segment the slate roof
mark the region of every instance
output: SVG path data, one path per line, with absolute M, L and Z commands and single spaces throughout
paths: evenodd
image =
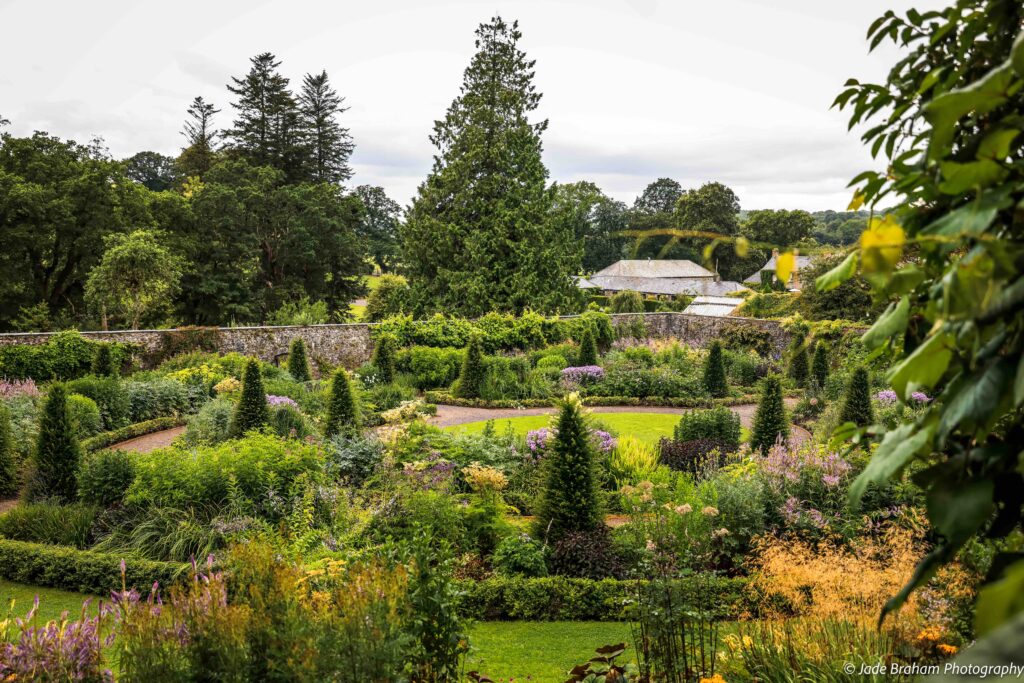
M 734 313 L 743 302 L 743 299 L 736 297 L 706 296 L 697 296 L 682 313 L 718 317 L 726 317 Z
M 572 276 L 578 288 L 583 289 L 596 289 L 599 287 L 587 279 L 587 278 L 580 276 Z
M 773 255 L 762 267 L 762 268 L 744 280 L 745 283 L 757 284 L 761 284 L 761 271 L 770 271 L 774 273 L 776 269 L 776 262 L 777 256 Z M 796 267 L 798 272 L 810 266 L 812 260 L 810 256 L 804 256 L 798 255 L 796 258 Z
M 719 296 L 748 289 L 740 283 L 729 281 L 717 281 L 703 277 L 691 278 L 625 277 L 593 275 L 587 281 L 598 289 L 609 291 L 633 290 L 643 294 L 666 295 L 674 295 L 679 294 Z
M 647 278 L 714 278 L 716 274 L 689 260 L 659 260 L 648 259 L 644 260 L 621 260 L 594 274 L 594 276 L 603 276 Z

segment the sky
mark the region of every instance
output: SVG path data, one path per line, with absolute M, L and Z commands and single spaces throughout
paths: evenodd
M 122 158 L 146 149 L 176 156 L 184 142 L 180 134 L 187 106 L 197 94 L 223 109 L 214 122 L 226 128 L 233 117 L 226 82 L 247 72 L 251 55 L 273 51 L 296 91 L 305 73 L 326 70 L 349 109 L 341 118 L 356 141 L 351 184 L 381 185 L 398 203 L 407 204 L 431 167 L 434 150 L 427 137 L 457 93 L 473 51 L 475 26 L 496 14 L 520 22 L 522 48 L 535 63 L 535 82 L 543 97 L 535 117 L 550 120 L 544 139 L 544 159 L 554 182 L 594 181 L 609 195 L 630 204 L 648 183 L 660 177 L 673 177 L 687 189 L 716 180 L 734 189 L 744 209 L 844 210 L 850 199 L 849 178 L 877 165 L 859 142 L 858 129 L 847 133 L 847 115 L 829 107 L 848 77 L 880 81 L 899 53 L 887 47 L 869 55 L 864 33 L 872 20 L 888 10 L 941 8 L 937 0 L 903 3 L 898 0 L 669 0 L 566 0 L 469 2 L 265 0 L 157 3 L 123 0 L 49 2 L 45 0 L 0 0 L 0 64 L 0 115 L 12 121 L 7 130 L 19 136 L 38 130 L 83 142 L 100 135 L 114 157 Z

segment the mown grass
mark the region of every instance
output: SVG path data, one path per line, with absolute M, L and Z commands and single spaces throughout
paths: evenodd
M 32 608 L 36 595 L 41 599 L 37 616 L 38 623 L 43 624 L 50 620 L 59 619 L 62 613 L 67 611 L 72 620 L 80 615 L 83 603 L 90 596 L 79 593 L 64 591 L 51 588 L 43 588 L 0 580 L 0 598 L 4 611 L 4 617 L 24 617 Z M 89 606 L 89 614 L 95 614 L 98 608 L 99 599 L 94 598 Z

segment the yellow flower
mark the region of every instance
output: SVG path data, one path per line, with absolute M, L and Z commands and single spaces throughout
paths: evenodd
M 902 256 L 905 234 L 903 229 L 896 221 L 892 215 L 888 215 L 881 219 L 872 217 L 868 229 L 863 232 L 860 239 L 862 251 L 862 267 L 865 272 L 889 272 L 899 261 Z
M 939 628 L 931 626 L 922 630 L 917 636 L 917 640 L 927 642 L 937 643 L 941 639 L 942 634 Z
M 948 644 L 943 643 L 936 646 L 940 653 L 947 656 L 951 656 L 957 653 L 958 647 Z
M 725 679 L 719 674 L 717 673 L 710 677 L 703 677 L 700 679 L 700 683 L 727 683 Z

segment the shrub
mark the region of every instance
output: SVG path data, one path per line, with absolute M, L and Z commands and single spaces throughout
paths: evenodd
M 588 529 L 568 532 L 552 543 L 548 563 L 552 573 L 561 576 L 592 579 L 620 578 L 623 573 L 623 566 L 612 545 L 609 530 L 602 524 Z
M 115 366 L 111 346 L 109 343 L 97 343 L 92 364 L 92 374 L 98 376 L 114 376 L 120 374 Z
M 813 380 L 814 386 L 817 391 L 824 391 L 827 384 L 829 372 L 828 344 L 823 341 L 818 341 L 815 346 L 812 362 L 811 375 Z
M 789 432 L 789 424 L 784 405 L 781 384 L 777 377 L 769 377 L 762 381 L 762 393 L 755 416 L 754 425 L 751 441 L 751 447 L 764 453 L 773 446 L 780 437 L 784 440 L 788 438 Z
M 292 377 L 299 382 L 307 382 L 311 380 L 311 374 L 304 341 L 302 338 L 295 338 L 291 344 L 287 364 L 287 368 Z
M 726 445 L 728 451 L 732 451 L 739 447 L 741 432 L 740 416 L 722 405 L 708 410 L 696 410 L 683 414 L 674 430 L 674 438 L 678 441 L 689 441 L 697 439 L 715 439 Z
M 81 458 L 81 447 L 74 434 L 67 405 L 67 393 L 64 385 L 56 384 L 51 387 L 44 406 L 39 429 L 39 434 L 33 460 L 33 470 L 26 493 L 29 500 L 38 500 L 51 497 L 66 501 L 73 500 L 77 491 L 76 476 Z
M 479 334 L 472 335 L 466 348 L 459 377 L 457 381 L 455 395 L 461 398 L 480 398 L 486 369 L 481 346 L 481 338 Z
M 92 436 L 102 431 L 102 420 L 99 409 L 94 401 L 87 397 L 76 394 L 72 394 L 67 397 L 68 411 L 74 435 L 81 440 Z
M 105 377 L 87 376 L 72 381 L 67 384 L 68 392 L 85 396 L 93 400 L 98 407 L 103 420 L 103 427 L 106 431 L 121 428 L 131 422 L 129 398 L 123 382 L 119 378 L 113 377 Z
M 0 401 L 0 495 L 10 495 L 16 492 L 18 487 L 16 453 L 12 431 L 10 411 L 4 402 Z
M 369 292 L 363 318 L 367 322 L 377 322 L 393 316 L 399 316 L 407 312 L 410 307 L 410 289 L 406 279 L 401 276 L 385 274 L 378 279 L 377 287 Z
M 258 363 L 251 359 L 246 366 L 243 381 L 242 394 L 233 416 L 230 431 L 233 436 L 240 436 L 252 430 L 258 430 L 268 423 L 269 415 L 265 392 Z
M 324 427 L 325 436 L 332 437 L 339 434 L 352 434 L 358 430 L 358 411 L 351 383 L 348 374 L 343 368 L 339 368 L 335 373 L 332 380 L 327 416 Z
M 716 340 L 711 344 L 704 368 L 703 383 L 705 389 L 713 398 L 721 398 L 728 395 L 728 389 L 721 343 Z
M 496 572 L 502 576 L 542 577 L 547 575 L 547 567 L 545 562 L 544 549 L 539 543 L 526 534 L 514 534 L 507 537 L 497 545 L 492 558 L 492 564 Z
M 377 368 L 381 382 L 389 384 L 395 380 L 396 368 L 395 357 L 397 342 L 394 336 L 390 335 L 381 335 L 377 340 L 371 363 Z
M 291 405 L 278 405 L 270 408 L 270 415 L 269 424 L 274 433 L 284 438 L 293 438 L 304 439 L 317 431 L 311 420 L 296 407 Z
M 610 300 L 610 309 L 612 313 L 643 313 L 645 310 L 643 297 L 639 292 L 631 290 L 624 290 L 615 293 Z
M 711 437 L 681 441 L 662 438 L 659 443 L 660 462 L 674 470 L 688 473 L 696 477 L 703 477 L 706 473 L 713 472 L 721 466 L 724 455 L 733 451 L 735 447 L 725 440 Z M 712 459 L 714 453 L 718 454 Z
M 802 337 L 798 336 L 794 336 L 790 349 L 788 372 L 790 377 L 794 380 L 799 387 L 807 387 L 810 373 L 807 351 L 806 340 Z
M 449 386 L 457 378 L 462 361 L 463 350 L 455 348 L 436 348 L 420 346 L 417 346 L 401 351 L 396 355 L 396 365 L 401 371 L 410 373 L 413 377 L 413 382 L 417 389 L 423 390 L 440 388 Z
M 594 464 L 594 451 L 582 404 L 574 393 L 561 402 L 557 423 L 558 432 L 553 444 L 549 446 L 546 458 L 547 478 L 542 501 L 537 517 L 537 529 L 545 538 L 556 539 L 574 531 L 590 531 L 604 524 L 598 496 L 597 477 Z
M 766 373 L 766 364 L 755 354 L 749 351 L 727 351 L 723 353 L 726 365 L 728 377 L 736 384 L 743 387 L 749 387 L 755 385 Z
M 862 367 L 858 367 L 852 374 L 846 389 L 843 406 L 840 418 L 841 423 L 851 422 L 860 427 L 871 425 L 874 421 L 874 414 L 871 401 L 868 371 Z
M 459 590 L 453 579 L 453 561 L 446 547 L 421 534 L 412 545 L 407 564 L 410 568 L 407 602 L 413 613 L 406 630 L 412 641 L 408 661 L 412 669 L 412 680 L 439 683 L 456 683 L 462 676 L 461 662 L 468 648 L 463 619 L 459 611 Z
M 644 442 L 631 435 L 619 439 L 609 458 L 609 470 L 615 482 L 620 486 L 624 484 L 635 483 L 652 476 L 658 464 L 658 453 L 652 445 Z
M 752 350 L 762 357 L 767 357 L 772 351 L 771 335 L 768 331 L 753 326 L 735 323 L 725 326 L 722 330 L 720 337 L 726 349 L 740 351 Z
M 128 452 L 120 450 L 102 450 L 83 457 L 82 465 L 78 473 L 78 497 L 84 504 L 110 507 L 121 503 L 135 476 L 134 464 L 131 456 Z
M 371 476 L 384 457 L 385 449 L 383 443 L 375 437 L 361 437 L 340 433 L 333 436 L 325 445 L 327 453 L 325 464 L 327 474 L 352 486 L 358 487 Z
M 184 440 L 188 445 L 211 445 L 227 440 L 231 435 L 231 422 L 234 409 L 234 405 L 228 398 L 217 398 L 204 405 L 197 414 L 188 419 Z
M 582 334 L 579 340 L 579 350 L 577 364 L 580 366 L 596 366 L 598 362 L 598 356 L 597 347 L 593 331 L 588 327 L 584 327 Z
M 62 505 L 49 502 L 43 502 L 32 504 L 24 504 L 13 508 L 0 517 L 0 535 L 11 540 L 67 546 L 83 549 L 89 546 L 92 540 L 91 530 L 95 521 L 97 512 L 96 508 L 88 505 L 74 504 Z
M 184 383 L 171 379 L 162 378 L 143 381 L 130 381 L 123 384 L 128 406 L 128 420 L 133 423 L 151 420 L 161 417 L 174 416 L 190 412 L 192 405 L 188 389 Z

